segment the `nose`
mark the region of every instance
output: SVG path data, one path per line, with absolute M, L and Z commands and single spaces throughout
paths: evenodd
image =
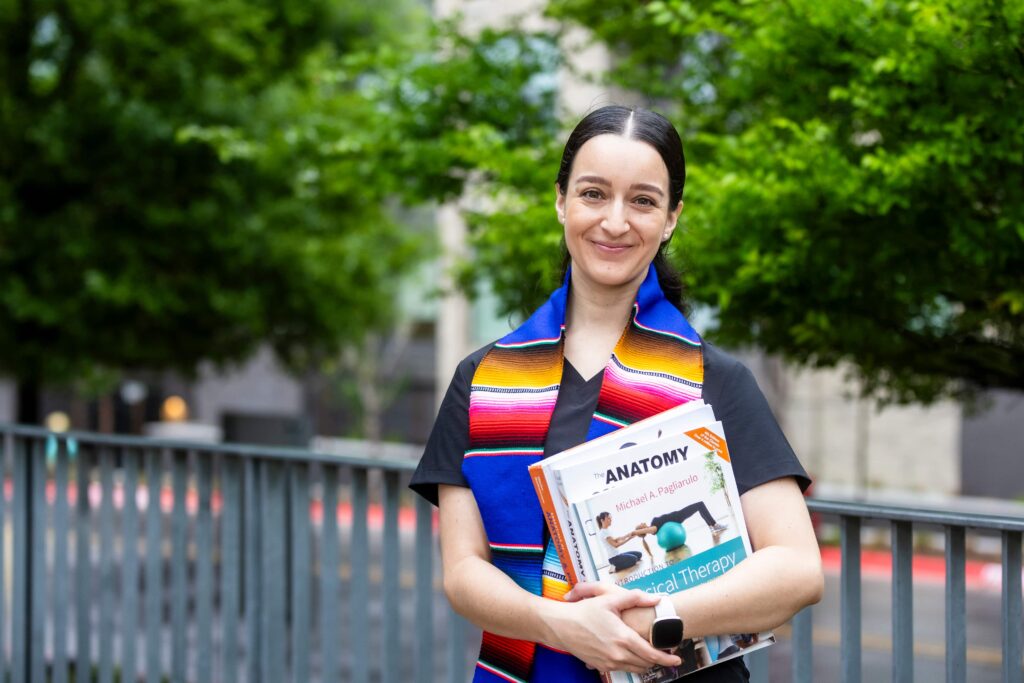
M 609 233 L 616 236 L 624 234 L 630 229 L 626 213 L 626 207 L 622 201 L 616 201 L 609 203 L 608 208 L 601 226 Z

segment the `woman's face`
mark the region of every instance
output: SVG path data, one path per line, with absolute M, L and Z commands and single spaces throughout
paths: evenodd
M 564 196 L 556 186 L 556 209 L 564 226 L 566 244 L 571 258 L 574 285 L 603 288 L 638 287 L 646 275 L 648 267 L 662 242 L 673 233 L 682 203 L 670 208 L 668 171 L 658 152 L 648 144 L 616 135 L 606 134 L 589 139 L 577 152 Z

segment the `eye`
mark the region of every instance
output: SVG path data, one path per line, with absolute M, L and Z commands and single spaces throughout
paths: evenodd
M 656 207 L 657 205 L 655 201 L 649 197 L 645 196 L 640 196 L 633 201 L 643 207 Z
M 598 189 L 594 188 L 588 188 L 580 193 L 581 196 L 587 199 L 595 199 L 593 200 L 601 199 L 603 195 Z

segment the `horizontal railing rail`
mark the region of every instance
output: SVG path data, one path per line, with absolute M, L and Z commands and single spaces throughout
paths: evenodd
M 0 680 L 21 683 L 83 681 L 207 682 L 466 681 L 470 675 L 478 634 L 451 611 L 441 591 L 435 510 L 406 489 L 414 462 L 249 445 L 202 443 L 87 433 L 54 434 L 38 428 L 0 424 Z M 1021 545 L 1024 518 L 810 499 L 809 510 L 838 527 L 840 555 L 838 681 L 856 683 L 862 679 L 862 536 L 883 529 L 891 550 L 892 681 L 914 681 L 914 534 L 925 532 L 943 539 L 945 561 L 944 672 L 949 683 L 968 681 L 965 572 L 969 535 L 997 537 L 1000 551 L 1001 681 L 1022 683 Z M 814 609 L 808 608 L 781 631 L 789 646 L 764 649 L 747 657 L 754 683 L 764 683 L 788 669 L 794 682 L 826 680 L 815 673 Z

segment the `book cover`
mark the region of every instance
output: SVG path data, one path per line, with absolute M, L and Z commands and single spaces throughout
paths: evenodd
M 655 442 L 659 449 L 672 440 L 676 449 L 687 449 L 688 456 L 667 470 L 633 476 L 614 482 L 610 489 L 570 501 L 571 509 L 584 532 L 583 542 L 590 575 L 601 581 L 613 582 L 627 589 L 640 589 L 655 593 L 676 593 L 707 582 L 727 572 L 752 553 L 721 423 L 713 423 Z M 656 667 L 642 674 L 613 673 L 614 683 L 649 683 L 669 681 L 775 642 L 773 634 L 766 632 L 687 639 L 676 652 L 683 661 L 682 666 L 669 668 Z
M 561 489 L 556 468 L 565 463 L 585 463 L 592 459 L 604 457 L 607 453 L 655 440 L 663 434 L 681 432 L 693 423 L 686 418 L 689 414 L 706 409 L 707 415 L 698 422 L 713 421 L 711 409 L 702 401 L 691 401 L 596 439 L 589 441 L 540 461 L 529 467 L 531 478 L 553 543 L 560 559 L 567 580 L 570 585 L 589 579 L 581 547 L 581 538 L 568 505 L 568 500 Z

